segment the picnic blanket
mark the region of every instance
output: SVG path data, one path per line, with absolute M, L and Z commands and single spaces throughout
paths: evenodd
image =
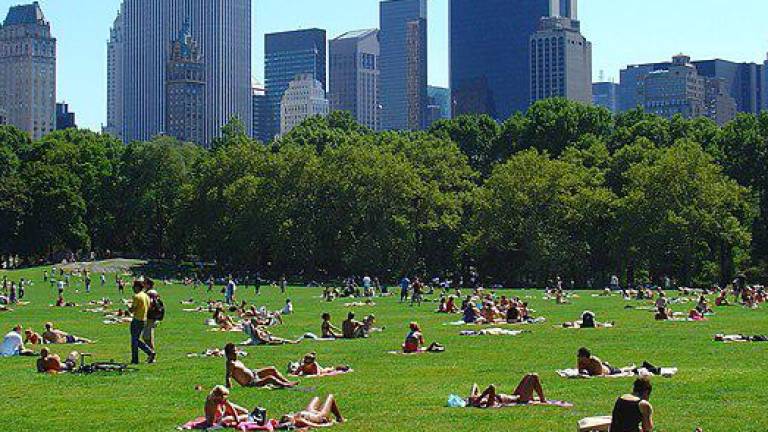
M 242 431 L 244 432 L 249 431 L 274 431 L 278 425 L 277 420 L 270 420 L 266 425 L 262 425 L 252 422 L 245 422 L 241 423 L 236 427 L 232 427 L 231 429 Z M 179 430 L 214 430 L 225 429 L 222 427 L 218 426 L 210 428 L 205 427 L 206 424 L 205 417 L 199 417 L 177 428 Z
M 595 417 L 591 417 L 585 418 L 581 420 L 577 423 L 577 432 L 608 432 L 611 424 L 612 418 L 611 416 L 599 416 Z
M 565 408 L 572 408 L 574 405 L 568 402 L 555 400 L 549 400 L 542 402 L 537 399 L 531 401 L 497 405 L 489 408 L 492 409 L 499 409 L 512 407 L 533 406 L 551 406 Z M 463 408 L 467 407 L 474 408 L 467 405 L 466 400 L 456 395 L 450 395 L 448 399 L 448 407 L 458 407 Z M 483 409 L 490 409 L 486 408 L 480 408 Z
M 636 373 L 631 371 L 625 371 L 619 374 L 596 376 L 581 374 L 579 370 L 574 368 L 575 369 L 569 369 L 557 370 L 556 372 L 561 378 L 576 379 L 605 378 L 622 378 L 638 376 L 642 377 L 657 376 L 661 376 L 666 378 L 670 378 L 677 374 L 679 368 L 660 368 L 660 374 L 656 375 L 644 368 L 640 368 L 636 369 Z M 633 369 L 635 368 L 630 367 L 629 367 L 623 369 Z
M 482 324 L 474 323 L 467 323 L 461 320 L 445 323 L 442 325 L 451 326 L 473 326 L 494 325 L 492 326 L 507 325 L 514 326 L 523 325 L 540 324 L 546 322 L 546 318 L 542 317 L 538 317 L 529 321 L 520 322 L 516 323 L 498 322 L 486 323 Z
M 511 330 L 499 328 L 490 328 L 478 330 L 465 330 L 458 333 L 462 336 L 516 336 L 525 332 L 521 330 Z
M 188 358 L 203 357 L 209 357 L 222 358 L 226 356 L 223 350 L 215 348 L 211 348 L 199 353 L 188 353 L 187 356 Z M 236 351 L 238 357 L 244 357 L 249 356 L 247 352 L 239 350 Z

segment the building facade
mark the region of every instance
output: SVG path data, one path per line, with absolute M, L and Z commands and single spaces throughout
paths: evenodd
M 255 137 L 266 143 L 281 133 L 281 103 L 283 96 L 289 85 L 298 75 L 308 74 L 321 83 L 323 90 L 327 89 L 326 58 L 326 30 L 316 29 L 311 29 L 265 34 L 265 81 L 267 114 L 261 136 Z
M 122 57 L 124 40 L 123 23 L 123 5 L 121 7 L 110 31 L 110 37 L 107 43 L 107 117 L 106 124 L 102 131 L 123 140 L 123 93 L 125 89 L 124 80 L 123 55 Z
M 380 49 L 379 42 L 379 31 L 375 29 L 348 32 L 334 39 L 329 42 L 329 68 L 330 82 L 328 96 L 332 111 L 346 111 L 351 113 L 359 123 L 375 130 L 380 130 L 379 75 L 380 75 L 379 64 Z
M 56 39 L 52 37 L 50 24 L 46 19 L 37 1 L 31 4 L 11 7 L 0 29 L 0 107 L 5 111 L 7 123 L 29 133 L 33 139 L 38 139 L 56 129 Z
M 426 0 L 383 0 L 380 4 L 380 80 L 381 126 L 383 130 L 416 130 L 425 128 L 427 123 L 426 111 L 427 107 L 427 7 Z
M 619 113 L 619 89 L 620 87 L 618 83 L 610 82 L 599 82 L 592 84 L 592 94 L 593 96 L 592 101 L 595 106 L 603 107 L 614 113 Z
M 540 19 L 554 14 L 577 20 L 576 0 L 482 0 L 450 0 L 449 34 L 450 40 L 450 85 L 453 101 L 453 114 L 482 113 L 487 114 L 499 121 L 504 121 L 514 113 L 525 111 L 528 107 L 531 99 L 530 88 L 530 62 L 529 49 L 530 37 L 540 28 Z
M 76 118 L 75 113 L 70 111 L 68 103 L 56 103 L 56 130 L 64 130 L 72 128 L 77 128 L 76 123 Z
M 540 29 L 530 37 L 530 87 L 531 103 L 540 100 L 555 97 L 561 97 L 587 104 L 592 104 L 592 50 L 591 43 L 581 34 L 579 21 L 565 17 L 554 16 L 541 19 Z
M 283 135 L 287 133 L 307 119 L 314 116 L 327 116 L 330 110 L 330 105 L 323 88 L 323 84 L 319 81 L 311 74 L 299 74 L 290 83 L 283 95 L 281 102 L 281 121 L 280 134 Z
M 451 93 L 450 89 L 436 86 L 428 86 L 428 126 L 439 120 L 452 118 L 452 106 Z
M 170 58 L 166 67 L 166 90 L 165 113 L 166 134 L 184 142 L 189 142 L 204 145 L 208 135 L 206 131 L 207 123 L 205 115 L 206 77 L 206 67 L 202 59 L 198 43 L 192 38 L 190 23 L 185 23 L 176 39 L 171 44 Z
M 120 12 L 114 26 L 115 42 L 108 45 L 112 51 L 110 69 L 118 70 L 108 88 L 114 83 L 117 89 L 110 103 L 116 105 L 107 110 L 120 115 L 113 123 L 124 141 L 147 140 L 158 134 L 167 133 L 166 116 L 166 71 L 172 42 L 186 21 L 191 22 L 191 34 L 199 43 L 200 52 L 205 65 L 206 86 L 204 107 L 206 122 L 204 145 L 210 144 L 213 138 L 220 135 L 221 128 L 234 117 L 240 118 L 250 134 L 252 114 L 251 83 L 251 0 L 123 0 Z
M 265 135 L 264 130 L 265 124 L 268 118 L 268 108 L 265 88 L 260 84 L 254 84 L 252 91 L 252 99 L 253 115 L 252 124 L 253 136 L 259 139 Z
M 679 114 L 686 118 L 693 118 L 705 115 L 705 79 L 698 74 L 695 66 L 690 63 L 690 58 L 683 55 L 674 56 L 673 64 L 667 69 L 654 71 L 646 75 L 640 88 L 640 97 L 646 112 L 669 118 Z

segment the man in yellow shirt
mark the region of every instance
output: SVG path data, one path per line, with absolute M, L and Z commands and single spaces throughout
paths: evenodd
M 134 315 L 130 325 L 131 341 L 132 364 L 139 364 L 139 358 L 138 349 L 140 349 L 148 355 L 148 363 L 155 363 L 156 354 L 144 341 L 140 339 L 146 323 L 150 300 L 148 296 L 144 291 L 144 283 L 139 281 L 135 281 L 133 286 L 134 294 L 130 311 Z

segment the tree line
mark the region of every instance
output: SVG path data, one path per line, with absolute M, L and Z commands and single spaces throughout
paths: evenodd
M 689 286 L 728 282 L 738 271 L 759 278 L 768 266 L 768 114 L 739 116 L 723 128 L 706 119 L 661 118 L 635 110 L 613 116 L 608 110 L 550 98 L 500 124 L 483 114 L 438 121 L 425 132 L 374 132 L 355 122 L 347 112 L 309 119 L 283 137 L 264 145 L 249 138 L 236 120 L 227 125 L 209 150 L 164 136 L 125 145 L 110 136 L 83 130 L 56 131 L 35 142 L 14 127 L 0 126 L 0 255 L 18 255 L 31 264 L 65 251 L 94 251 L 167 258 L 213 260 L 225 268 L 298 275 L 308 280 L 366 273 L 386 277 L 417 273 L 427 276 L 478 273 L 484 281 L 514 286 L 539 285 L 556 275 L 601 287 L 613 273 L 632 283 L 657 282 L 665 275 Z

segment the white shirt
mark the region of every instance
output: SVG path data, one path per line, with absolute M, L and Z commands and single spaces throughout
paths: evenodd
M 293 313 L 293 307 L 292 303 L 286 303 L 283 308 L 282 313 L 284 315 L 289 315 Z
M 371 278 L 367 276 L 366 275 L 363 279 L 363 284 L 366 288 L 370 287 L 371 283 Z
M 18 355 L 20 350 L 23 345 L 23 340 L 21 335 L 14 331 L 12 331 L 6 334 L 0 347 L 0 357 L 6 357 Z

